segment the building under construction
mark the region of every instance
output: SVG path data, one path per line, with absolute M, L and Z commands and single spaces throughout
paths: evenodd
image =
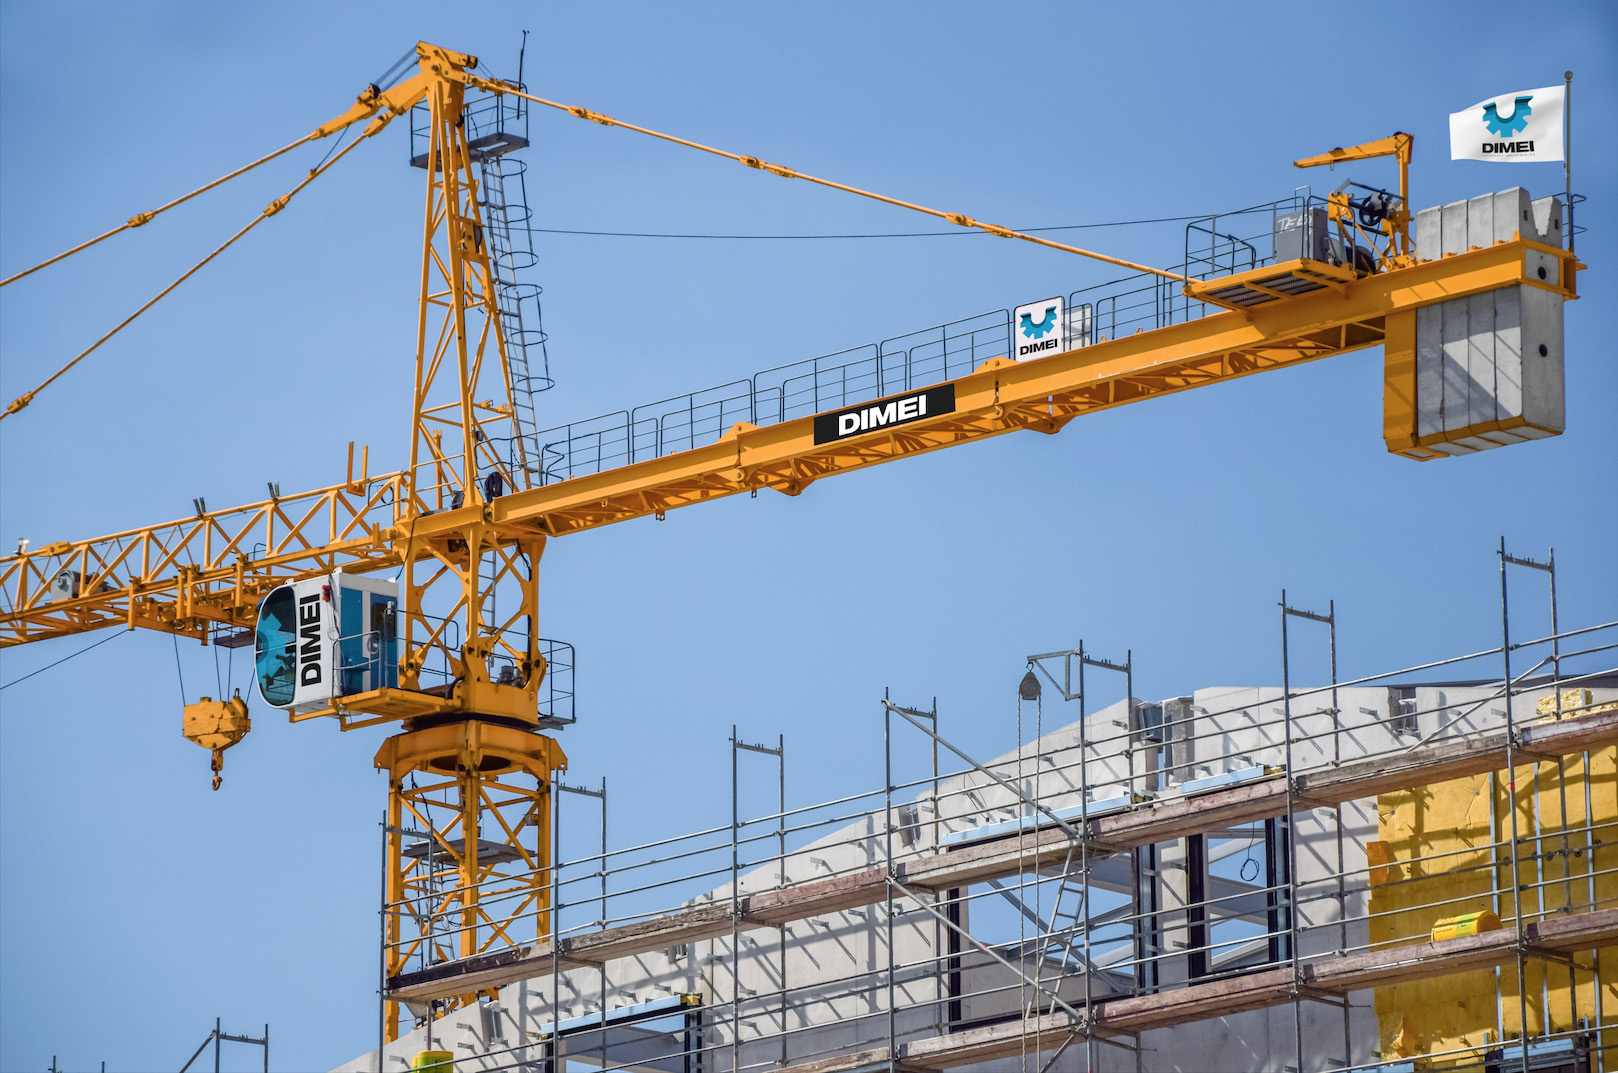
M 341 1069 L 403 1070 L 422 1057 L 453 1057 L 456 1069 L 707 1071 L 784 1068 L 800 1073 L 903 1069 L 1232 1071 L 1464 1069 L 1590 1071 L 1618 1064 L 1618 847 L 1618 674 L 1611 662 L 1618 623 L 1517 640 L 1507 627 L 1496 649 L 1322 686 L 1290 682 L 1299 652 L 1327 651 L 1336 678 L 1336 617 L 1282 603 L 1280 685 L 1211 689 L 1151 702 L 1133 696 L 1133 663 L 1084 648 L 1031 656 L 1015 697 L 1019 750 L 979 762 L 940 733 L 938 710 L 881 702 L 887 786 L 802 807 L 785 800 L 786 745 L 732 739 L 733 824 L 638 846 L 609 845 L 603 791 L 560 785 L 602 816 L 600 849 L 560 854 L 549 881 L 559 937 L 448 960 L 460 913 L 432 891 L 384 907 L 444 939 L 413 947 L 414 959 L 386 993 L 418 1017 L 415 1029 Z M 773 801 L 742 801 L 742 765 L 762 765 L 783 789 Z M 1508 574 L 1554 569 L 1501 548 L 1503 598 Z M 511 879 L 478 892 L 483 903 L 523 896 L 526 886 Z M 437 1004 L 478 993 L 443 1015 Z

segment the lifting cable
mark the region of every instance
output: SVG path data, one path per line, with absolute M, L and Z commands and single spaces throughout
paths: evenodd
M 13 400 L 0 415 L 0 420 L 27 407 L 36 395 L 150 308 L 264 220 L 276 214 L 286 207 L 292 198 L 356 147 L 364 143 L 366 139 L 357 139 L 339 152 L 328 162 L 310 170 L 307 176 L 289 192 L 271 202 L 251 221 L 213 251 L 90 346 L 58 370 L 37 387 Z
M 1139 272 L 1149 273 L 1187 284 L 1193 282 L 1187 276 L 1054 241 L 974 219 L 963 214 L 946 212 L 807 174 L 751 156 L 730 152 L 626 122 L 577 106 L 570 106 L 522 92 L 509 83 L 468 75 L 467 83 L 473 87 L 499 94 L 509 94 L 607 126 L 615 126 L 733 160 L 749 167 L 767 171 L 781 177 L 799 179 L 926 214 L 966 228 L 975 228 L 999 237 L 1016 239 L 1102 261 Z
M 125 635 L 128 631 L 120 630 L 70 654 L 10 681 L 0 685 L 0 690 L 3 690 L 70 660 L 112 640 Z
M 12 276 L 0 281 L 0 287 L 7 285 L 124 231 L 142 226 L 160 214 L 278 157 L 310 141 L 332 132 L 318 129 L 292 143 L 155 209 L 136 214 L 123 224 L 98 236 Z

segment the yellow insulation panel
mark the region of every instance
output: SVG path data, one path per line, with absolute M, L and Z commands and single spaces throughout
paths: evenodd
M 1518 862 L 1526 921 L 1618 905 L 1618 747 L 1581 756 L 1517 767 L 1513 778 L 1505 772 L 1465 778 L 1378 797 L 1379 839 L 1366 846 L 1370 880 L 1370 937 L 1374 948 L 1427 939 L 1441 920 L 1482 912 L 1496 912 L 1507 928 L 1514 928 L 1517 911 L 1509 846 L 1513 813 L 1522 847 Z M 1375 995 L 1383 1059 L 1410 1058 L 1462 1048 L 1480 1049 L 1521 1034 L 1523 1017 L 1515 962 L 1500 967 L 1376 988 Z M 1618 947 L 1575 955 L 1576 966 L 1529 958 L 1522 965 L 1529 1034 L 1570 1031 L 1582 1023 L 1603 1028 L 1598 1044 L 1618 1059 Z M 1456 1060 L 1438 1060 L 1436 1069 Z

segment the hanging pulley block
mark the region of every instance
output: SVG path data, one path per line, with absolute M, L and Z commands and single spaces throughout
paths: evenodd
M 205 696 L 197 703 L 185 705 L 183 715 L 182 733 L 188 740 L 211 751 L 211 769 L 213 773 L 213 789 L 218 790 L 222 782 L 222 759 L 224 750 L 238 743 L 251 729 L 247 706 L 238 692 L 229 699 L 217 701 Z

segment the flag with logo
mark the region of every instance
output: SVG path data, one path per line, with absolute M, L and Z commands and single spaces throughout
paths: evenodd
M 1508 162 L 1562 161 L 1564 157 L 1564 113 L 1566 86 L 1521 91 L 1482 101 L 1471 107 L 1450 115 L 1451 159 Z

